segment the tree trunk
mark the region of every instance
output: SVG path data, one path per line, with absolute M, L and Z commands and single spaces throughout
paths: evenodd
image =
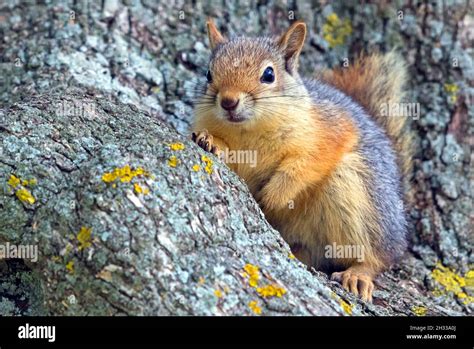
M 471 50 L 468 46 L 468 0 L 436 5 L 411 1 L 380 5 L 320 4 L 310 10 L 304 1 L 294 1 L 289 9 L 279 0 L 266 5 L 250 1 L 227 6 L 160 4 L 143 0 L 127 8 L 119 0 L 102 2 L 59 3 L 46 5 L 17 5 L 14 1 L 0 6 L 1 98 L 0 122 L 0 244 L 38 246 L 38 261 L 8 259 L 0 263 L 0 314 L 46 315 L 257 315 L 460 315 L 473 313 L 473 251 L 471 173 L 472 109 L 468 107 L 473 78 Z M 242 180 L 217 159 L 188 141 L 194 89 L 206 70 L 208 54 L 204 23 L 207 16 L 219 17 L 218 23 L 225 32 L 246 34 L 277 33 L 287 26 L 291 14 L 306 21 L 310 30 L 301 63 L 301 71 L 308 76 L 318 69 L 342 63 L 362 50 L 389 49 L 398 44 L 410 65 L 411 77 L 408 101 L 421 103 L 421 114 L 411 122 L 417 142 L 413 188 L 415 201 L 410 211 L 410 249 L 401 262 L 377 279 L 373 304 L 367 304 L 346 293 L 323 273 L 307 269 L 292 256 L 287 245 L 269 225 Z M 331 12 L 350 19 L 352 33 L 341 44 L 331 48 L 322 30 Z

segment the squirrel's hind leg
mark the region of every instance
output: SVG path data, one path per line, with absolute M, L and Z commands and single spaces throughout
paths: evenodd
M 340 282 L 345 290 L 353 293 L 361 297 L 365 301 L 372 302 L 372 294 L 374 289 L 374 285 L 373 280 L 377 273 L 375 269 L 367 264 L 361 263 L 363 264 L 356 264 L 341 272 L 333 272 L 330 279 Z

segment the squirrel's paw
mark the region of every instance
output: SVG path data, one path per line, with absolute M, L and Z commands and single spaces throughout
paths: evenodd
M 220 151 L 219 147 L 213 143 L 213 136 L 205 129 L 202 130 L 196 133 L 192 132 L 192 140 L 197 144 L 204 150 L 216 155 L 219 155 Z
M 340 282 L 345 290 L 350 292 L 361 297 L 363 301 L 372 302 L 372 295 L 374 287 L 373 279 L 369 272 L 364 272 L 364 270 L 359 268 L 349 268 L 342 272 L 333 272 L 330 279 Z
M 278 176 L 274 176 L 256 195 L 256 199 L 262 208 L 263 211 L 268 210 L 281 210 L 289 207 L 291 198 L 289 195 L 287 189 L 285 192 L 283 184 L 285 180 Z
M 260 205 L 263 211 L 268 210 L 277 210 L 284 209 L 288 204 L 287 200 L 281 197 L 278 192 L 271 190 L 265 187 L 256 197 L 257 201 Z

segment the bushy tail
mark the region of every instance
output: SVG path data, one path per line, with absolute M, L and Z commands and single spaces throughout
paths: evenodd
M 405 84 L 407 79 L 407 70 L 403 59 L 394 50 L 386 54 L 374 54 L 367 56 L 361 56 L 351 67 L 337 69 L 323 73 L 322 79 L 349 95 L 364 107 L 380 126 L 384 128 L 394 144 L 398 155 L 399 166 L 403 176 L 405 189 L 412 171 L 412 139 L 408 127 L 408 115 L 389 115 L 387 107 L 403 101 Z

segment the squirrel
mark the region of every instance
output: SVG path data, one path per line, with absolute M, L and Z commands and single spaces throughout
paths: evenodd
M 378 53 L 359 57 L 351 67 L 322 72 L 314 79 L 303 79 L 298 72 L 299 57 L 304 45 L 307 30 L 304 22 L 296 21 L 280 37 L 239 37 L 225 38 L 212 21 L 206 23 L 212 53 L 207 74 L 207 81 L 195 109 L 192 138 L 201 148 L 218 156 L 231 150 L 254 150 L 257 155 L 257 167 L 244 163 L 228 163 L 229 167 L 243 178 L 270 223 L 288 243 L 295 257 L 305 264 L 330 274 L 332 279 L 341 283 L 343 288 L 366 301 L 372 301 L 375 277 L 388 268 L 402 255 L 407 247 L 407 226 L 402 182 L 411 169 L 410 141 L 406 117 L 383 116 L 380 111 L 383 103 L 398 103 L 402 100 L 407 71 L 403 61 L 394 50 L 384 55 Z M 334 246 L 355 246 L 363 250 L 363 259 L 347 253 L 336 258 L 327 251 Z

